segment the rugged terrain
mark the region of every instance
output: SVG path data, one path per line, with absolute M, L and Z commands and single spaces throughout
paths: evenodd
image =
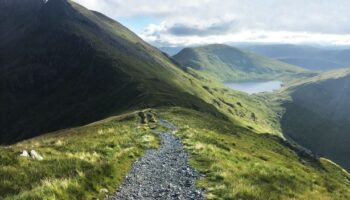
M 299 150 L 276 136 L 258 134 L 250 129 L 200 112 L 179 108 L 166 108 L 158 110 L 153 110 L 157 119 L 165 119 L 177 127 L 176 137 L 180 138 L 189 160 L 189 165 L 203 175 L 196 182 L 197 189 L 204 189 L 205 199 L 271 199 L 275 200 L 286 199 L 333 199 L 346 200 L 350 198 L 350 178 L 348 173 L 326 159 L 319 160 Z M 86 126 L 55 132 L 9 146 L 0 146 L 0 198 L 7 200 L 56 199 L 88 199 L 97 198 L 102 199 L 107 195 L 113 195 L 117 189 L 127 180 L 123 178 L 133 172 L 132 165 L 136 160 L 148 157 L 147 149 L 158 149 L 160 138 L 153 132 L 171 132 L 173 127 L 166 128 L 158 123 L 150 123 L 139 117 L 139 111 L 106 119 Z M 18 156 L 24 149 L 28 150 L 33 149 L 43 156 L 43 161 Z M 163 151 L 159 149 L 153 152 Z

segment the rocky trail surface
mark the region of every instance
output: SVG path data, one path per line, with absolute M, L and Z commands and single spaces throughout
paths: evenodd
M 203 191 L 196 188 L 195 183 L 200 176 L 198 172 L 191 168 L 188 162 L 188 155 L 184 150 L 180 139 L 170 132 L 159 133 L 161 141 L 161 145 L 159 149 L 153 150 L 148 150 L 145 155 L 134 163 L 130 172 L 125 179 L 124 182 L 113 196 L 109 197 L 108 200 L 200 200 L 204 199 Z M 176 132 L 176 127 L 165 121 L 161 121 L 160 124 L 173 130 L 172 132 Z

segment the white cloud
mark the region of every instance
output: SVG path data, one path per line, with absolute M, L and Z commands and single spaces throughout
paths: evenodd
M 151 24 L 139 35 L 148 41 L 158 44 L 186 44 L 209 43 L 232 42 L 241 41 L 284 42 L 294 43 L 299 42 L 336 43 L 336 44 L 343 43 L 349 44 L 350 26 L 350 12 L 347 11 L 350 7 L 350 1 L 346 0 L 234 0 L 127 0 L 74 0 L 91 9 L 97 10 L 117 19 L 121 17 L 153 17 L 158 19 L 162 22 L 158 24 Z
M 277 31 L 264 31 L 258 30 L 256 31 L 244 31 L 221 35 L 201 36 L 184 36 L 180 37 L 169 34 L 159 34 L 161 35 L 148 34 L 147 33 L 141 35 L 144 39 L 158 46 L 185 46 L 206 44 L 221 43 L 248 42 L 276 43 L 293 43 L 298 44 L 308 43 L 321 44 L 344 45 L 350 45 L 350 34 L 329 34 L 317 33 L 299 32 Z

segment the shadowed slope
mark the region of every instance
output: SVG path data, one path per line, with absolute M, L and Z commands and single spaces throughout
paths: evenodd
M 282 126 L 284 133 L 300 144 L 310 149 L 316 153 L 327 157 L 340 164 L 347 169 L 350 170 L 350 163 L 349 158 L 350 150 L 349 146 L 350 140 L 350 132 L 349 134 L 350 124 L 350 70 L 326 74 L 292 88 L 288 91 L 291 96 L 291 101 L 284 104 L 286 111 L 283 117 Z
M 0 12 L 4 17 L 0 24 L 1 31 L 0 46 L 0 124 L 1 130 L 0 139 L 1 143 L 13 142 L 45 132 L 82 124 L 92 122 L 112 114 L 139 107 L 167 105 L 179 105 L 187 107 L 194 107 L 211 112 L 216 112 L 213 106 L 207 105 L 199 96 L 207 93 L 204 89 L 198 86 L 197 82 L 174 65 L 169 59 L 156 49 L 146 43 L 130 31 L 118 23 L 99 13 L 88 10 L 75 3 L 64 0 L 50 0 L 46 3 L 39 0 L 14 1 L 0 0 Z

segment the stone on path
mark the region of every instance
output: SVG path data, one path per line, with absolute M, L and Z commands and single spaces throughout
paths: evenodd
M 145 155 L 134 163 L 130 172 L 125 179 L 123 183 L 115 194 L 108 198 L 108 200 L 203 200 L 204 198 L 203 191 L 195 187 L 195 182 L 201 175 L 189 165 L 188 156 L 184 150 L 180 139 L 173 134 L 169 133 L 160 133 L 161 145 L 159 149 L 146 151 Z M 165 121 L 161 122 L 173 128 L 171 132 L 176 132 L 176 127 Z

